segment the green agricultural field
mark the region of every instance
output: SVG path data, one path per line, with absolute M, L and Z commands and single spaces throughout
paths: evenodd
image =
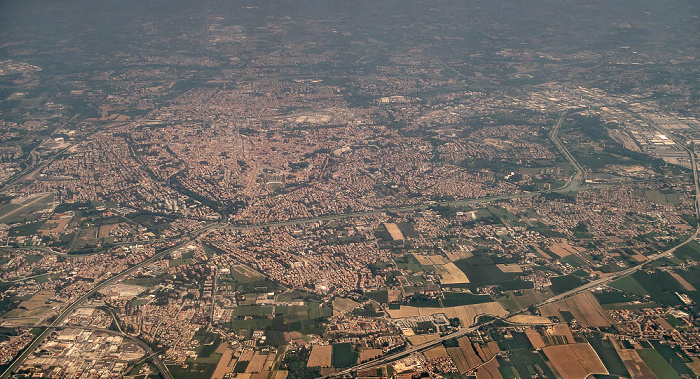
M 272 306 L 248 305 L 250 306 L 239 306 L 234 309 L 233 315 L 239 317 L 249 316 L 260 317 L 265 317 L 270 316 L 273 308 Z
M 485 256 L 476 256 L 470 258 L 462 259 L 454 262 L 455 265 L 469 278 L 470 284 L 474 286 L 493 285 L 497 285 L 501 283 L 513 280 L 519 276 L 519 273 L 505 273 L 493 264 L 493 260 Z
M 443 292 L 444 299 L 442 300 L 444 307 L 449 307 L 482 303 L 494 301 L 491 297 L 487 295 L 476 295 L 468 293 L 454 292 Z
M 596 298 L 601 305 L 608 304 L 623 303 L 633 301 L 637 299 L 637 296 L 632 296 L 620 291 L 610 291 L 606 292 L 599 292 L 593 293 Z
M 563 276 L 551 277 L 550 279 L 552 283 L 551 288 L 554 293 L 557 294 L 563 293 L 586 283 L 581 279 L 575 276 L 571 275 L 565 275 Z
M 630 276 L 626 276 L 622 278 L 615 281 L 610 284 L 611 287 L 621 290 L 621 291 L 637 295 L 645 295 L 649 293 L 646 290 L 634 277 Z
M 388 303 L 388 291 L 386 290 L 380 290 L 376 291 L 366 292 L 364 295 L 369 298 L 385 304 Z
M 414 295 L 409 300 L 404 302 L 406 305 L 416 307 L 440 307 L 440 300 L 436 298 L 431 298 L 421 295 Z
M 682 246 L 675 250 L 674 255 L 679 258 L 685 260 L 700 261 L 700 244 L 696 241 L 692 241 L 687 244 Z
M 510 311 L 514 311 L 519 309 L 519 308 L 514 300 L 509 297 L 511 296 L 506 295 L 495 300 L 499 303 L 507 310 Z
M 307 320 L 300 320 L 292 322 L 288 326 L 290 331 L 297 331 L 303 334 L 315 334 L 320 335 L 325 332 L 325 327 L 322 320 L 314 319 L 309 319 Z
M 645 349 L 638 349 L 636 350 L 639 355 L 659 379 L 677 379 L 681 377 L 678 374 L 668 362 L 653 348 L 649 348 Z
M 681 195 L 680 193 L 670 190 L 671 191 L 648 190 L 643 192 L 648 200 L 657 204 L 664 205 L 670 204 L 675 205 L 679 204 Z
M 619 303 L 605 304 L 601 305 L 603 309 L 608 310 L 634 310 L 652 308 L 659 307 L 660 304 L 652 302 L 642 302 L 638 303 L 630 302 L 623 303 Z
M 237 319 L 233 318 L 230 323 L 230 328 L 237 331 L 246 330 L 251 333 L 253 329 L 259 330 L 263 330 L 267 328 L 272 326 L 273 320 L 267 318 L 259 319 L 250 319 L 246 320 L 242 319 Z
M 659 341 L 653 340 L 651 342 L 656 351 L 670 364 L 677 373 L 690 377 L 694 376 L 692 372 L 686 364 L 692 362 L 682 351 L 674 349 L 667 344 L 663 344 Z
M 629 377 L 630 375 L 627 369 L 615 349 L 609 341 L 604 339 L 602 335 L 596 334 L 591 337 L 586 338 L 601 359 L 603 363 L 610 373 L 613 375 L 625 377 Z
M 540 375 L 541 370 L 547 378 L 554 378 L 555 376 L 549 368 L 541 355 L 536 352 L 532 352 L 528 349 L 519 349 L 515 350 L 512 350 L 508 357 L 507 361 L 501 357 L 497 358 L 500 365 L 505 370 L 499 371 L 507 373 L 507 367 L 517 371 L 518 377 L 525 378 L 534 377 Z M 508 375 L 509 378 L 514 376 Z
M 687 292 L 669 273 L 662 271 L 657 271 L 650 273 L 643 271 L 637 271 L 632 275 L 638 283 L 642 284 L 649 294 L 652 301 L 659 303 L 670 305 L 680 305 L 681 303 L 676 294 L 676 292 L 683 293 Z
M 353 348 L 352 344 L 348 343 L 343 343 L 339 344 L 334 344 L 332 350 L 332 366 L 338 368 L 344 368 L 349 367 L 357 363 L 358 354 Z
M 575 255 L 571 255 L 561 258 L 562 263 L 567 263 L 574 267 L 582 267 L 587 265 L 585 261 L 582 260 L 582 259 Z

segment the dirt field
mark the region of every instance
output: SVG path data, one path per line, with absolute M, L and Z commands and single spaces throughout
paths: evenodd
M 42 290 L 37 293 L 33 295 L 30 299 L 23 301 L 19 304 L 19 308 L 24 308 L 29 311 L 31 311 L 43 307 L 47 306 L 46 302 L 54 296 L 54 291 L 48 290 Z
M 468 371 L 469 367 L 468 363 L 464 355 L 459 347 L 447 347 L 446 350 L 456 367 L 459 372 L 462 373 Z
M 589 327 L 605 327 L 611 325 L 612 320 L 608 314 L 600 305 L 593 295 L 589 292 L 584 292 L 562 301 L 556 303 L 548 304 L 539 308 L 542 316 L 547 317 L 554 316 L 562 320 L 561 311 L 570 311 L 574 317 L 582 326 Z
M 583 379 L 587 378 L 590 374 L 601 374 L 606 375 L 609 373 L 591 346 L 587 343 L 579 343 L 577 344 L 561 345 L 544 347 L 543 351 L 560 377 L 574 379 L 578 378 Z
M 696 291 L 696 289 L 693 285 L 688 282 L 677 273 L 669 270 L 669 274 L 687 291 Z
M 267 355 L 259 355 L 257 351 L 249 363 L 245 371 L 247 373 L 257 373 L 262 371 L 266 360 L 267 359 Z
M 360 351 L 359 360 L 358 362 L 364 362 L 373 359 L 382 355 L 382 349 L 368 349 Z
M 433 264 L 429 256 L 421 255 L 417 254 L 413 254 L 417 261 L 422 265 L 431 265 Z
M 449 261 L 453 262 L 458 260 L 472 257 L 474 255 L 468 250 L 456 250 L 454 251 L 445 251 L 445 253 Z
M 566 339 L 566 343 L 572 343 L 576 342 L 572 334 L 571 330 L 567 324 L 563 323 L 559 324 L 555 324 L 552 329 L 552 334 L 555 336 L 560 336 Z
M 435 265 L 436 270 L 441 276 L 441 284 L 464 284 L 469 283 L 468 277 L 453 263 L 448 263 L 443 265 Z
M 359 303 L 352 300 L 353 299 L 338 298 L 333 299 L 333 311 L 334 315 L 338 315 L 346 313 L 352 310 L 357 307 Z
M 492 342 L 484 346 L 472 343 L 467 336 L 458 339 L 459 347 L 453 347 L 445 348 L 448 354 L 455 364 L 458 370 L 463 374 L 482 364 L 486 361 L 490 360 L 493 356 L 499 352 L 497 344 L 498 343 Z
M 506 320 L 510 323 L 525 325 L 529 325 L 536 324 L 545 325 L 553 323 L 548 319 L 544 317 L 524 314 L 519 314 L 521 315 L 516 315 Z
M 500 364 L 499 366 L 498 360 L 494 359 L 477 369 L 476 373 L 477 379 L 501 379 L 503 378 L 499 370 Z
M 432 359 L 444 357 L 448 355 L 447 351 L 443 344 L 438 346 L 430 349 L 424 352 L 425 357 L 428 359 Z
M 441 255 L 430 255 L 432 256 L 428 256 L 428 257 L 432 263 L 432 264 L 439 265 L 444 265 L 450 263 L 450 262 L 448 259 Z
M 523 272 L 519 265 L 517 264 L 497 264 L 496 267 L 500 269 L 502 272 L 507 273 L 521 273 Z
M 555 254 L 561 258 L 565 257 L 572 254 L 581 253 L 585 251 L 585 249 L 578 247 L 572 246 L 565 240 L 561 239 L 560 242 L 554 243 L 548 247 Z
M 480 356 L 487 360 L 491 359 L 494 356 L 500 352 L 500 350 L 498 346 L 498 343 L 494 341 L 490 341 L 485 345 L 476 345 L 477 351 L 479 352 Z
M 319 346 L 321 345 L 315 345 L 312 350 L 307 363 L 307 367 L 331 367 L 332 363 L 332 345 Z
M 241 355 L 239 358 L 240 361 L 249 361 L 253 358 L 254 354 L 254 351 L 252 350 L 245 350 Z
M 656 376 L 641 358 L 637 353 L 636 350 L 630 349 L 621 349 L 614 343 L 618 354 L 633 379 L 642 378 L 656 378 Z
M 449 318 L 458 317 L 463 326 L 469 326 L 473 324 L 476 315 L 487 314 L 499 316 L 504 316 L 508 313 L 499 303 L 495 302 L 467 305 L 455 307 L 441 308 L 425 307 L 427 308 L 420 308 L 400 305 L 400 309 L 394 310 L 387 310 L 391 318 L 401 318 L 424 315 L 429 315 L 443 313 Z
M 441 255 L 425 255 L 413 254 L 418 261 L 421 265 L 441 265 L 446 264 L 451 262 L 448 259 Z
M 430 333 L 432 334 L 428 334 L 416 335 L 407 337 L 407 338 L 412 345 L 418 345 L 427 342 L 431 341 L 440 337 L 440 335 L 436 333 Z
M 546 345 L 540 334 L 536 331 L 532 329 L 527 329 L 526 328 L 525 333 L 528 339 L 535 349 L 537 349 L 545 347 Z
M 398 226 L 394 223 L 384 223 L 384 225 L 394 241 L 399 241 L 404 240 L 404 237 Z
M 232 358 L 233 351 L 228 348 L 228 343 L 223 343 L 217 348 L 216 353 L 222 354 L 222 356 L 218 363 L 214 373 L 211 379 L 223 379 L 226 374 L 232 372 L 235 366 L 237 360 Z
M 125 223 L 117 223 L 119 224 L 114 224 L 104 225 L 100 226 L 98 234 L 99 238 L 105 238 L 110 236 L 110 232 L 113 230 L 117 229 L 120 225 L 125 225 Z
M 47 221 L 38 231 L 42 233 L 42 236 L 48 236 L 52 235 L 57 236 L 63 231 L 70 222 L 72 218 L 59 218 L 61 219 Z

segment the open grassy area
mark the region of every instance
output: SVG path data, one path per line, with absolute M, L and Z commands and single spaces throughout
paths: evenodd
M 265 276 L 249 267 L 244 265 L 235 265 L 231 267 L 231 274 L 234 279 L 237 283 L 244 284 L 254 283 L 264 279 Z
M 212 364 L 208 363 L 192 363 L 187 365 L 186 369 L 182 366 L 173 365 L 169 365 L 168 368 L 174 378 L 203 379 L 209 379 L 213 374 L 216 368 L 216 363 Z
M 41 211 L 48 208 L 53 204 L 54 198 L 54 193 L 49 193 L 47 194 L 40 194 L 21 199 L 15 199 L 11 204 L 0 205 L 0 223 L 6 223 L 8 224 L 33 220 L 37 219 L 41 216 L 37 212 Z
M 177 259 L 173 259 L 169 260 L 169 267 L 176 267 L 182 265 L 187 265 L 193 263 L 193 259 L 191 258 L 181 258 Z
M 675 205 L 679 204 L 680 200 L 681 194 L 675 191 L 671 190 L 664 191 L 654 190 L 648 190 L 643 192 L 648 200 L 657 204 L 664 205 L 670 204 Z
M 421 265 L 418 261 L 411 253 L 395 260 L 397 267 L 415 272 L 429 271 L 434 270 L 434 267 Z
M 9 229 L 8 234 L 11 236 L 28 236 L 36 234 L 40 228 L 45 224 L 42 220 L 37 222 L 33 222 L 13 227 Z

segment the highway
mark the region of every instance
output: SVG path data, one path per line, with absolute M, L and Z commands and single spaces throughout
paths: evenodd
M 555 190 L 559 192 L 572 191 L 577 191 L 581 185 L 585 177 L 585 172 L 583 168 L 565 146 L 558 136 L 559 130 L 565 119 L 568 114 L 568 112 L 563 112 L 548 135 L 557 148 L 565 157 L 572 167 L 576 171 L 569 179 L 565 185 Z
M 461 337 L 480 328 L 493 323 L 499 319 L 495 318 L 488 321 L 482 322 L 478 322 L 471 326 L 454 332 L 437 339 L 414 346 L 402 351 L 385 356 L 378 359 L 359 364 L 339 372 L 325 376 L 328 378 L 348 375 L 355 372 L 391 362 L 402 358 L 414 353 L 436 346 L 449 339 Z M 685 240 L 679 244 L 662 252 L 648 256 L 648 260 L 644 262 L 626 269 L 608 277 L 598 279 L 561 294 L 552 297 L 535 305 L 537 307 L 559 301 L 600 286 L 634 273 L 649 263 L 671 254 L 681 247 L 696 239 L 700 233 L 700 222 L 693 233 Z M 691 159 L 695 192 L 695 208 L 696 218 L 700 221 L 700 186 L 698 178 L 698 169 L 696 159 L 695 151 L 689 151 Z M 504 316 L 505 319 L 526 312 L 528 308 L 524 308 Z M 556 124 L 560 126 L 564 116 L 562 116 Z M 580 167 L 574 159 L 575 167 Z M 581 169 L 580 173 L 584 173 Z
M 90 290 L 77 299 L 61 312 L 59 316 L 40 334 L 25 349 L 0 376 L 0 379 L 8 378 L 12 372 L 17 369 L 22 362 L 26 359 L 50 333 L 52 328 L 59 327 L 62 321 L 86 300 L 91 296 L 101 289 L 117 282 L 126 276 L 159 259 L 173 251 L 183 247 L 192 242 L 195 237 L 209 230 L 217 224 L 212 224 L 199 229 L 190 233 L 189 238 L 177 245 L 166 249 L 135 265 L 99 283 Z M 164 377 L 170 377 L 166 366 L 162 365 L 162 370 L 161 375 Z

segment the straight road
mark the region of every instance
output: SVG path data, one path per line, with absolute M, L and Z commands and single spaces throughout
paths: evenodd
M 555 190 L 558 192 L 563 192 L 576 191 L 580 188 L 585 176 L 585 172 L 583 168 L 565 146 L 558 136 L 558 133 L 560 128 L 568 114 L 568 111 L 561 114 L 561 115 L 552 129 L 549 134 L 550 139 L 564 156 L 576 172 L 571 176 L 565 185 Z

